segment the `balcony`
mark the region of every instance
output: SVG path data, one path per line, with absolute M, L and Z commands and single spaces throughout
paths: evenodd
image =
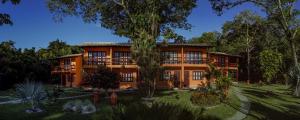
M 238 64 L 236 63 L 229 63 L 229 67 L 238 67 Z
M 189 59 L 185 58 L 184 63 L 185 64 L 207 64 L 208 63 L 208 59 L 202 59 L 204 58 L 200 59 Z
M 75 70 L 75 65 L 63 65 L 63 67 L 59 66 L 56 66 L 52 68 L 52 72 L 56 73 L 69 72 L 74 72 Z
M 164 60 L 161 61 L 162 64 L 181 64 L 181 57 L 171 57 L 173 58 L 168 58 Z
M 135 65 L 135 64 L 131 58 L 113 58 L 112 60 L 112 64 L 115 65 Z
M 84 67 L 97 67 L 99 65 L 109 65 L 111 63 L 110 58 L 97 58 L 99 59 L 94 59 L 84 60 Z

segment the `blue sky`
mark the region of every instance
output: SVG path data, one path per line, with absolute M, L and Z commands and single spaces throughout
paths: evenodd
M 29 48 L 34 47 L 38 48 L 43 47 L 47 47 L 48 43 L 53 40 L 60 39 L 70 44 L 74 45 L 78 44 L 82 42 L 127 42 L 127 38 L 122 38 L 115 35 L 110 30 L 103 28 L 97 23 L 92 23 L 88 24 L 83 22 L 81 18 L 77 17 L 66 17 L 62 23 L 57 23 L 52 19 L 52 15 L 47 8 L 45 0 L 22 0 L 21 4 L 14 6 L 7 4 L 0 4 L 0 12 L 9 13 L 14 23 L 13 26 L 6 25 L 4 26 L 0 26 L 0 42 L 6 40 L 12 40 L 16 42 L 16 48 Z M 188 18 L 188 22 L 192 24 L 192 29 L 187 31 L 185 30 L 177 30 L 178 33 L 182 35 L 188 39 L 193 37 L 200 36 L 203 32 L 216 31 L 220 31 L 222 26 L 225 21 L 232 20 L 235 15 L 244 10 L 249 9 L 254 11 L 261 15 L 263 15 L 260 9 L 251 4 L 245 4 L 225 12 L 222 16 L 217 16 L 211 8 L 208 0 L 198 0 L 197 7 L 192 12 L 192 13 Z

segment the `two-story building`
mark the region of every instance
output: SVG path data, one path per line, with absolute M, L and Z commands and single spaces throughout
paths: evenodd
M 161 51 L 161 55 L 164 59 L 161 61 L 161 65 L 165 68 L 164 72 L 158 77 L 157 88 L 175 88 L 173 87 L 182 88 L 186 87 L 189 88 L 194 88 L 200 86 L 205 86 L 207 81 L 205 74 L 209 67 L 208 63 L 212 62 L 228 75 L 237 79 L 238 75 L 238 56 L 231 55 L 224 53 L 212 53 L 208 52 L 209 48 L 213 47 L 208 44 L 177 44 L 171 43 L 166 46 L 158 44 Z M 130 50 L 131 44 L 129 43 L 114 43 L 92 42 L 84 43 L 80 45 L 84 51 L 82 54 L 78 54 L 63 56 L 58 58 L 60 65 L 54 69 L 53 68 L 52 74 L 59 74 L 61 77 L 61 85 L 72 86 L 80 86 L 85 82 L 83 73 L 89 73 L 95 71 L 98 65 L 105 65 L 113 71 L 119 73 L 121 77 L 120 86 L 121 89 L 133 88 L 137 88 L 137 86 L 140 81 L 139 70 L 133 59 L 132 59 Z

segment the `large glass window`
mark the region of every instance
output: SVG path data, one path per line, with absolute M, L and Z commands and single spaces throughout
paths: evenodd
M 201 53 L 202 52 L 196 51 L 188 51 L 190 52 L 186 52 L 185 61 L 185 63 L 192 64 L 202 64 Z
M 121 78 L 121 82 L 133 82 L 134 76 L 133 78 L 133 73 L 131 72 L 122 72 L 121 74 L 120 72 Z
M 130 52 L 122 51 L 117 51 L 113 53 L 113 64 L 118 64 L 116 65 L 125 64 L 126 65 L 131 63 L 131 53 Z
M 204 72 L 200 71 L 193 71 L 193 80 L 203 80 L 204 76 Z
M 161 51 L 161 55 L 163 58 L 163 64 L 178 64 L 179 62 L 178 53 L 175 51 L 163 51 L 162 53 Z
M 105 64 L 106 62 L 106 52 L 102 51 L 89 51 L 88 54 L 88 64 L 97 64 L 95 65 L 101 64 Z

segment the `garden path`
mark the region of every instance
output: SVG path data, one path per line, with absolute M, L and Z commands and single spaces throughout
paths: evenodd
M 236 112 L 233 116 L 227 119 L 228 120 L 241 120 L 247 117 L 247 115 L 249 112 L 251 104 L 248 98 L 242 94 L 242 90 L 239 88 L 235 86 L 233 86 L 234 91 L 236 95 L 240 100 L 241 101 L 240 110 Z

